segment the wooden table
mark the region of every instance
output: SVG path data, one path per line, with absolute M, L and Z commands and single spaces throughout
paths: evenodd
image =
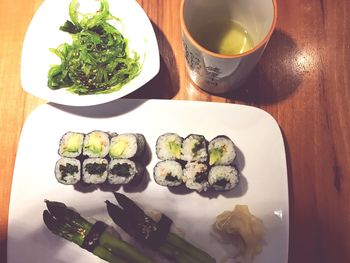
M 288 169 L 290 212 L 290 237 L 289 262 L 350 262 L 350 78 L 350 2 L 346 0 L 308 0 L 279 1 L 278 9 L 279 15 L 276 29 L 264 55 L 249 80 L 240 90 L 225 97 L 212 96 L 191 85 L 185 71 L 185 65 L 181 42 L 179 15 L 180 0 L 138 0 L 152 21 L 156 32 L 161 54 L 161 70 L 157 77 L 138 91 L 128 96 L 134 98 L 154 98 L 211 101 L 252 105 L 268 111 L 277 121 L 281 128 L 285 141 Z M 14 0 L 1 2 L 0 15 L 0 133 L 2 153 L 0 159 L 0 262 L 6 262 L 6 244 L 8 212 L 12 177 L 18 142 L 23 123 L 30 112 L 38 106 L 46 102 L 23 92 L 20 82 L 20 58 L 22 45 L 27 26 L 42 0 Z

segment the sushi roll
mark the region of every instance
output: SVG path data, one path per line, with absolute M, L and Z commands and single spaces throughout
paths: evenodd
M 58 182 L 59 182 L 66 185 L 73 185 L 80 181 L 81 177 L 81 166 L 80 161 L 74 158 L 68 158 L 64 157 L 59 159 L 56 163 L 55 168 L 55 176 Z
M 185 138 L 182 145 L 181 154 L 181 158 L 183 161 L 190 162 L 207 162 L 208 160 L 208 155 L 207 142 L 204 136 L 195 134 L 191 134 Z
M 223 190 L 224 191 L 233 189 L 239 182 L 239 177 L 237 169 L 233 166 L 224 166 L 218 165 L 220 166 L 214 166 L 210 169 L 208 177 L 208 181 L 210 186 L 219 191 Z
M 231 139 L 226 136 L 221 135 L 216 137 L 212 140 L 210 141 L 209 146 L 209 164 L 212 165 L 231 165 L 234 160 L 236 156 L 235 146 Z
M 111 138 L 111 143 L 109 151 L 109 156 L 113 159 L 122 159 L 120 158 L 126 159 L 138 157 L 144 152 L 146 141 L 143 135 L 141 134 L 126 133 L 124 134 L 120 134 Z
M 103 158 L 108 154 L 110 143 L 109 136 L 107 133 L 100 131 L 93 131 L 87 134 L 86 134 L 84 139 L 83 154 L 91 158 Z
M 77 157 L 81 155 L 82 151 L 84 138 L 84 134 L 80 133 L 72 132 L 66 132 L 61 138 L 59 143 L 59 147 L 58 154 L 62 157 Z
M 178 135 L 174 133 L 166 133 L 158 137 L 156 144 L 156 153 L 157 157 L 161 160 L 179 160 L 181 157 L 181 149 L 183 138 Z
M 164 186 L 170 186 L 168 187 L 178 186 L 182 184 L 182 180 L 183 174 L 182 166 L 178 162 L 171 160 L 164 160 L 166 161 L 161 161 L 156 164 L 154 168 L 153 175 L 155 180 L 157 184 Z
M 137 163 L 128 159 L 114 159 L 110 161 L 109 165 L 108 182 L 111 184 L 127 184 L 132 181 L 134 181 L 141 177 L 144 171 L 144 167 Z
M 188 163 L 187 163 L 183 171 L 183 181 L 184 181 L 187 188 L 195 190 L 199 192 L 207 190 L 209 186 L 208 177 L 208 165 L 204 163 L 192 162 Z
M 83 170 L 82 175 L 83 182 L 87 183 L 88 184 L 101 184 L 105 182 L 107 178 L 108 174 L 108 162 L 106 159 L 102 158 L 88 158 L 83 161 L 82 170 Z

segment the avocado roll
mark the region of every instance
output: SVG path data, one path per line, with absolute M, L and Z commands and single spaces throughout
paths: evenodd
M 183 161 L 190 162 L 207 162 L 208 160 L 208 155 L 207 142 L 204 136 L 195 134 L 192 134 L 188 136 L 183 140 L 181 151 L 181 158 Z
M 68 158 L 64 157 L 59 159 L 56 163 L 55 168 L 55 176 L 58 182 L 59 182 L 66 185 L 73 185 L 80 181 L 81 175 L 81 166 L 80 161 L 74 158 Z
M 58 154 L 62 157 L 77 157 L 81 155 L 82 151 L 84 138 L 84 134 L 80 133 L 72 132 L 66 132 L 61 138 L 59 143 L 59 147 Z
M 144 171 L 144 167 L 139 164 L 139 163 L 132 161 L 128 159 L 114 159 L 109 162 L 108 182 L 111 184 L 127 184 L 132 181 L 139 178 L 142 175 Z
M 212 165 L 231 165 L 234 160 L 236 156 L 235 146 L 231 139 L 229 137 L 221 135 L 216 137 L 212 140 L 210 141 L 209 146 L 209 164 Z
M 126 133 L 124 134 L 120 134 L 111 138 L 111 143 L 109 151 L 109 156 L 113 159 L 127 159 L 139 157 L 144 151 L 145 147 L 146 141 L 143 135 L 141 134 Z
M 83 182 L 87 183 L 88 184 L 101 184 L 105 182 L 107 178 L 108 174 L 108 162 L 106 159 L 102 158 L 88 158 L 83 161 L 82 169 L 83 171 Z
M 110 144 L 109 135 L 106 133 L 102 131 L 93 131 L 85 135 L 83 149 L 83 154 L 91 158 L 105 158 L 108 153 Z
M 178 162 L 171 160 L 164 160 L 166 161 L 161 161 L 156 164 L 154 168 L 153 175 L 155 180 L 157 184 L 164 186 L 168 186 L 170 187 L 174 186 L 178 186 L 182 184 L 182 178 L 183 174 L 182 167 Z
M 208 177 L 208 181 L 210 186 L 219 191 L 224 191 L 233 189 L 239 182 L 239 177 L 237 169 L 233 166 L 225 166 L 217 165 L 219 166 L 214 166 L 210 169 Z
M 209 186 L 208 177 L 208 165 L 204 163 L 192 162 L 186 164 L 184 169 L 183 172 L 183 181 L 184 181 L 187 188 L 195 190 L 199 192 L 207 190 Z
M 183 138 L 178 135 L 174 133 L 166 133 L 158 137 L 156 144 L 156 153 L 157 157 L 161 160 L 179 160 L 181 157 L 181 147 L 183 139 Z

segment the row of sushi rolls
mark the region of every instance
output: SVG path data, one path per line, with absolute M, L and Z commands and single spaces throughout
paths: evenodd
M 66 132 L 60 139 L 58 152 L 60 156 L 55 166 L 55 175 L 58 182 L 67 185 L 74 185 L 80 183 L 99 185 L 100 184 L 122 185 L 135 184 L 141 181 L 145 170 L 144 156 L 147 143 L 143 134 L 129 133 L 119 134 L 95 130 L 88 133 L 72 132 Z M 166 133 L 158 137 L 155 148 L 158 161 L 153 170 L 154 181 L 161 186 L 172 187 L 184 185 L 189 189 L 200 192 L 212 189 L 219 191 L 232 190 L 239 182 L 239 173 L 234 163 L 236 156 L 236 151 L 234 143 L 229 137 L 222 135 L 216 137 L 209 141 L 202 135 L 191 134 L 184 138 L 175 133 Z

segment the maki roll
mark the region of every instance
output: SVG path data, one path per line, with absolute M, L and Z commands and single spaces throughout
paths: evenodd
M 181 157 L 181 147 L 183 139 L 178 135 L 174 133 L 167 133 L 158 137 L 156 144 L 156 153 L 157 157 L 161 160 L 179 160 Z
M 139 164 L 136 162 L 126 159 L 114 159 L 110 161 L 109 165 L 108 182 L 111 184 L 127 184 L 132 181 L 134 181 L 141 177 L 144 171 L 144 167 Z
M 199 192 L 207 190 L 209 186 L 208 177 L 208 165 L 204 163 L 192 162 L 191 163 L 187 163 L 183 171 L 183 181 L 184 181 L 187 188 L 195 190 Z
M 86 134 L 84 139 L 83 154 L 91 158 L 101 158 L 105 157 L 108 153 L 110 144 L 109 137 L 110 136 L 106 133 L 101 131 L 93 131 L 87 134 Z
M 209 144 L 209 164 L 212 165 L 231 165 L 234 160 L 236 156 L 236 153 L 234 144 L 231 139 L 226 136 L 221 135 L 214 138 Z
M 224 166 L 218 165 L 220 166 L 215 166 L 210 169 L 208 177 L 208 181 L 210 186 L 219 191 L 224 189 L 224 191 L 233 189 L 238 183 L 239 181 L 239 177 L 237 169 L 233 166 Z
M 154 173 L 153 175 L 155 180 L 159 185 L 172 187 L 173 186 L 178 186 L 182 184 L 182 179 L 183 173 L 182 166 L 178 162 L 171 160 L 164 160 L 166 161 L 161 161 L 156 164 L 154 168 Z
M 81 166 L 80 161 L 74 158 L 68 158 L 64 157 L 59 159 L 56 163 L 55 168 L 55 176 L 58 182 L 67 185 L 73 185 L 80 181 L 81 175 Z
M 181 154 L 181 158 L 183 161 L 192 162 L 207 162 L 208 160 L 208 155 L 207 142 L 204 136 L 195 134 L 191 134 L 185 138 L 182 145 Z
M 82 171 L 83 169 L 83 182 L 84 182 L 88 184 L 101 184 L 105 182 L 107 178 L 108 174 L 108 162 L 106 159 L 102 158 L 88 158 L 83 161 L 83 166 Z
M 80 133 L 72 132 L 66 132 L 61 138 L 59 143 L 59 147 L 58 154 L 62 157 L 77 157 L 81 155 L 82 151 L 84 138 L 84 134 Z
M 139 134 L 126 133 L 124 134 L 120 134 L 111 138 L 111 143 L 109 151 L 109 156 L 113 159 L 120 159 L 133 158 L 138 157 L 144 152 L 146 141 L 143 135 Z

